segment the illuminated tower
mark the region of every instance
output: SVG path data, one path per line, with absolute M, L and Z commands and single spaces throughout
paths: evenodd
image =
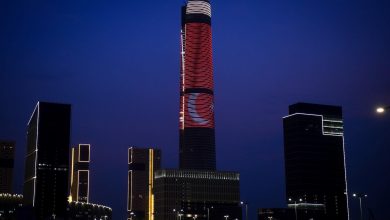
M 58 104 L 54 103 L 38 102 L 27 126 L 27 150 L 25 160 L 25 177 L 23 194 L 24 206 L 34 209 L 36 219 L 50 219 L 54 218 L 63 219 L 66 217 L 66 211 L 68 194 L 69 160 L 70 129 L 71 119 L 71 106 L 67 104 Z
M 181 66 L 180 89 L 180 114 L 179 118 L 180 126 L 180 169 L 216 170 L 215 138 L 214 124 L 213 83 L 212 45 L 211 22 L 211 8 L 209 0 L 190 0 L 182 8 L 181 47 Z
M 79 144 L 78 147 L 72 148 L 71 157 L 71 167 L 70 194 L 69 201 L 85 202 L 88 203 L 89 201 L 89 174 L 90 152 L 90 144 Z
M 303 103 L 298 103 L 293 105 L 289 106 L 289 115 L 283 118 L 284 130 L 284 143 L 285 159 L 286 181 L 286 191 L 289 207 L 302 208 L 304 209 L 311 205 L 315 207 L 325 206 L 324 219 L 341 220 L 349 220 L 348 211 L 347 181 L 346 177 L 344 143 L 344 135 L 342 113 L 342 108 L 338 106 L 334 106 Z
M 13 170 L 14 162 L 15 142 L 11 141 L 4 141 L 0 140 L 0 193 L 5 193 L 12 194 Z
M 128 201 L 127 205 L 128 219 L 135 220 L 154 220 L 154 170 L 160 169 L 161 157 L 161 151 L 158 149 L 132 147 L 128 149 Z

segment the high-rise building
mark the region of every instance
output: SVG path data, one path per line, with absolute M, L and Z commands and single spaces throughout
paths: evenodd
M 209 0 L 190 0 L 182 8 L 181 47 L 181 66 L 180 89 L 180 113 L 179 117 L 180 143 L 180 169 L 215 170 L 216 166 L 215 138 L 214 123 L 214 108 L 213 75 L 212 52 L 211 15 L 211 8 Z
M 15 146 L 15 142 L 11 141 L 0 140 L 0 193 L 8 194 L 12 194 L 13 172 L 14 162 Z
M 289 115 L 283 118 L 284 130 L 284 140 L 286 183 L 286 196 L 290 207 L 303 204 L 316 205 L 324 205 L 325 219 L 340 220 L 345 220 L 349 219 L 348 207 L 347 186 L 345 163 L 344 134 L 343 125 L 342 108 L 338 106 L 334 106 L 303 103 L 299 103 L 289 106 Z
M 67 104 L 61 104 L 42 102 L 38 102 L 27 125 L 27 150 L 25 162 L 25 177 L 23 195 L 24 207 L 33 210 L 36 219 L 50 219 L 54 217 L 62 220 L 66 215 L 67 199 L 68 195 L 69 159 L 70 130 L 71 122 L 71 106 Z
M 156 201 L 155 210 L 156 220 L 163 220 L 190 219 L 206 220 L 211 219 L 227 219 L 223 217 L 228 215 L 228 219 L 242 219 L 242 210 L 240 204 L 240 197 L 239 174 L 235 172 L 213 171 L 181 170 L 176 170 L 164 169 L 155 172 L 155 185 L 154 190 Z
M 73 148 L 71 154 L 71 166 L 70 189 L 70 194 L 69 201 L 73 201 L 89 203 L 89 174 L 90 152 L 90 144 L 79 144 L 77 147 Z
M 216 159 L 214 121 L 214 104 L 211 32 L 211 8 L 209 0 L 188 0 L 182 8 L 181 49 L 180 108 L 179 126 L 180 130 L 180 141 L 179 170 L 156 170 L 154 180 L 155 208 L 155 220 L 198 219 L 241 219 L 242 213 L 240 202 L 239 174 L 235 172 L 216 171 Z
M 154 186 L 154 174 L 155 170 L 160 169 L 161 159 L 161 152 L 159 149 L 147 148 L 130 147 L 128 150 L 128 201 L 127 205 L 128 219 L 135 220 L 154 220 L 154 194 L 153 190 Z

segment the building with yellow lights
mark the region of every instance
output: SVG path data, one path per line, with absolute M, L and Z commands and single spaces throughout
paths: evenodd
M 90 152 L 90 144 L 79 144 L 76 148 L 72 148 L 71 155 L 71 166 L 70 187 L 70 191 L 69 202 L 73 201 L 89 203 L 89 174 Z
M 135 220 L 154 220 L 154 195 L 153 191 L 154 183 L 154 171 L 160 169 L 161 157 L 161 152 L 159 149 L 147 148 L 130 147 L 128 150 L 128 188 L 127 207 L 128 219 Z

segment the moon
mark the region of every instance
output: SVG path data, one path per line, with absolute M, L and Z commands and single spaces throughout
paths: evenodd
M 189 97 L 188 98 L 188 111 L 190 116 L 193 121 L 200 125 L 204 125 L 210 122 L 209 121 L 209 120 L 202 118 L 197 112 L 196 108 L 196 104 L 195 104 L 198 97 L 200 93 L 190 93 Z

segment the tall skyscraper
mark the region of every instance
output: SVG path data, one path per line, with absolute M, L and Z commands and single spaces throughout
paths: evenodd
M 89 174 L 90 152 L 90 144 L 79 144 L 76 148 L 72 148 L 71 157 L 71 167 L 70 190 L 70 194 L 69 201 L 73 201 L 89 203 Z
M 13 172 L 14 162 L 15 146 L 15 142 L 11 141 L 8 141 L 0 140 L 0 193 L 5 193 L 12 194 Z
M 160 169 L 161 159 L 161 152 L 159 149 L 147 148 L 142 148 L 132 147 L 128 149 L 128 204 L 127 202 L 128 219 L 135 220 L 154 220 L 154 170 Z
M 70 130 L 71 106 L 67 104 L 59 104 L 43 102 L 38 102 L 27 126 L 27 152 L 25 162 L 25 178 L 23 194 L 25 207 L 30 207 L 34 210 L 36 219 L 50 219 L 54 217 L 61 219 L 65 218 L 66 214 L 68 191 L 68 181 Z
M 159 170 L 155 172 L 154 184 L 155 202 L 155 214 L 157 220 L 194 219 L 241 219 L 240 193 L 239 186 L 239 173 L 233 172 L 216 171 L 216 152 L 215 147 L 213 78 L 211 32 L 211 8 L 209 0 L 188 0 L 182 8 L 181 49 L 180 108 L 180 156 L 180 170 Z
M 181 66 L 180 89 L 180 114 L 179 118 L 180 126 L 180 169 L 215 170 L 216 164 L 214 120 L 213 102 L 214 98 L 213 85 L 212 43 L 211 24 L 211 8 L 209 0 L 189 0 L 186 5 L 182 7 L 181 47 Z
M 289 115 L 283 118 L 284 131 L 285 168 L 286 174 L 286 192 L 289 206 L 294 206 L 304 204 L 323 204 L 325 208 L 325 219 L 340 220 L 345 220 L 349 219 L 348 207 L 347 186 L 345 163 L 344 134 L 342 112 L 342 108 L 338 106 L 334 106 L 303 103 L 299 103 L 289 106 Z

